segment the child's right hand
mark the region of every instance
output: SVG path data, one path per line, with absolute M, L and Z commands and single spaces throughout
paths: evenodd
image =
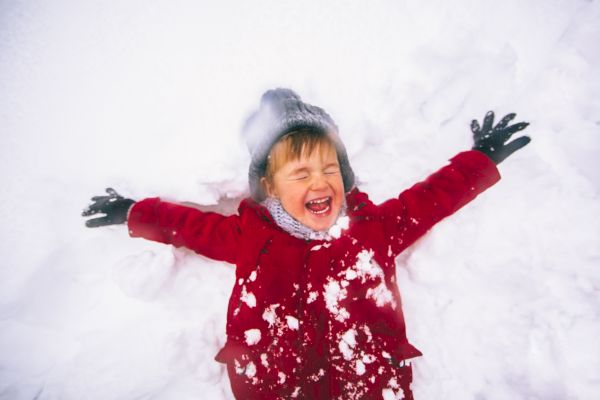
M 126 222 L 129 209 L 135 202 L 134 200 L 125 198 L 121 196 L 112 188 L 107 188 L 106 191 L 110 196 L 95 196 L 90 199 L 95 203 L 90 204 L 87 208 L 82 211 L 82 216 L 90 216 L 99 213 L 107 214 L 103 217 L 90 219 L 85 222 L 86 226 L 91 228 L 115 224 L 121 224 Z

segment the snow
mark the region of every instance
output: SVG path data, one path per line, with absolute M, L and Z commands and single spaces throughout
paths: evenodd
M 257 276 L 257 272 L 256 271 L 252 271 L 252 272 L 249 277 L 249 279 L 252 283 L 253 282 L 255 281 Z
M 285 373 L 281 372 L 278 372 L 278 383 L 282 384 L 285 383 L 286 379 L 286 377 Z
M 261 363 L 265 368 L 269 368 L 268 357 L 266 353 L 262 353 L 264 354 L 261 354 Z
M 339 307 L 339 302 L 347 297 L 347 290 L 341 287 L 339 282 L 328 277 L 328 283 L 324 285 L 324 290 L 323 295 L 326 303 L 326 307 L 336 320 L 342 322 L 349 318 L 349 314 L 347 310 L 343 307 Z
M 367 290 L 366 297 L 373 299 L 378 307 L 382 307 L 389 303 L 392 304 L 392 307 L 395 308 L 391 291 L 386 287 L 385 283 L 381 282 L 378 286 L 374 288 L 370 288 Z
M 363 361 L 361 360 L 356 360 L 355 369 L 357 375 L 364 375 L 364 374 L 366 371 L 366 367 Z
M 288 316 L 285 317 L 286 319 L 287 326 L 292 330 L 298 330 L 299 328 L 299 322 L 297 318 L 288 315 Z
M 265 309 L 262 315 L 263 320 L 264 320 L 269 323 L 269 327 L 272 327 L 276 322 L 277 321 L 276 308 L 280 306 L 280 304 L 273 304 Z
M 242 291 L 242 295 L 240 299 L 240 301 L 241 301 L 246 304 L 249 308 L 252 308 L 256 307 L 256 298 L 253 293 L 248 293 L 245 286 L 243 286 Z
M 343 216 L 338 218 L 338 219 L 334 225 L 330 227 L 328 232 L 331 237 L 335 239 L 339 238 L 344 230 L 348 228 L 349 226 L 349 221 L 350 221 L 348 216 Z
M 363 250 L 358 253 L 356 263 L 341 274 L 351 281 L 357 277 L 361 277 L 361 282 L 365 283 L 367 279 L 374 279 L 378 278 L 382 281 L 384 276 L 381 268 L 373 258 L 374 254 L 373 250 Z
M 355 329 L 350 329 L 343 334 L 338 344 L 338 347 L 343 356 L 345 360 L 351 360 L 354 354 L 354 349 L 356 345 L 356 333 L 357 333 Z
M 256 366 L 253 362 L 249 362 L 246 366 L 245 370 L 245 374 L 248 378 L 252 378 L 256 376 L 256 371 L 257 373 Z
M 399 400 L 404 399 L 404 392 L 400 387 L 396 379 L 393 378 L 388 381 L 388 388 L 382 390 L 382 395 L 384 400 Z
M 318 298 L 318 294 L 320 294 L 316 291 L 313 291 L 309 292 L 309 295 L 306 302 L 309 304 L 313 302 Z
M 261 333 L 260 329 L 250 329 L 245 331 L 244 334 L 246 343 L 250 346 L 257 344 L 261 339 Z
M 468 123 L 493 108 L 499 117 L 513 111 L 531 124 L 525 132 L 534 140 L 500 165 L 502 181 L 437 227 L 396 259 L 409 339 L 425 354 L 413 362 L 416 399 L 598 398 L 600 289 L 600 170 L 599 166 L 600 64 L 600 2 L 584 0 L 430 1 L 326 2 L 222 2 L 210 4 L 181 1 L 79 2 L 60 0 L 51 2 L 4 2 L 0 9 L 0 170 L 1 200 L 0 256 L 0 399 L 26 399 L 233 399 L 224 367 L 212 359 L 225 340 L 227 302 L 235 279 L 234 267 L 168 246 L 128 237 L 125 226 L 85 229 L 80 211 L 109 185 L 125 196 L 137 199 L 154 196 L 206 205 L 231 213 L 245 193 L 249 157 L 238 133 L 245 117 L 255 108 L 263 91 L 274 86 L 290 86 L 308 101 L 324 108 L 337 122 L 360 186 L 376 202 L 385 201 L 430 173 L 472 142 Z M 394 399 L 398 393 L 391 388 L 384 395 Z

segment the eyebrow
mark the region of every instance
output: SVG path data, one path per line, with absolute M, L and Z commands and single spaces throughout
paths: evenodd
M 291 173 L 289 174 L 294 174 L 302 172 L 308 172 L 309 168 L 305 167 L 298 167 L 289 172 Z
M 305 172 L 309 172 L 310 168 L 304 166 L 300 166 L 290 171 L 289 174 L 292 175 Z M 334 162 L 333 162 L 326 165 L 325 165 L 323 169 L 327 169 L 331 167 L 338 167 L 339 169 L 339 164 Z

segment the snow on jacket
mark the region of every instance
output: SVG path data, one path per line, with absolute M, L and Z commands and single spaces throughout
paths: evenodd
M 249 199 L 242 201 L 237 215 L 225 216 L 151 198 L 137 202 L 131 210 L 128 222 L 130 235 L 188 248 L 202 255 L 236 265 L 236 280 L 229 303 L 227 317 L 227 341 L 216 357 L 217 361 L 234 364 L 236 372 L 272 398 L 364 398 L 367 393 L 381 393 L 382 388 L 397 388 L 394 371 L 400 361 L 422 355 L 407 339 L 395 271 L 395 257 L 443 218 L 453 213 L 500 179 L 496 165 L 484 154 L 476 151 L 465 151 L 452 158 L 451 163 L 396 197 L 376 206 L 366 194 L 354 189 L 346 195 L 348 224 L 339 237 L 330 241 L 307 241 L 290 236 L 277 225 L 264 207 Z

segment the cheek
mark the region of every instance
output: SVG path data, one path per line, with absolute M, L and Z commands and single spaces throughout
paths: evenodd
M 304 189 L 301 184 L 293 184 L 281 185 L 279 192 L 280 196 L 280 200 L 285 209 L 289 212 L 293 210 L 296 211 L 300 211 L 304 209 L 304 200 L 306 191 Z
M 341 177 L 342 176 L 336 176 L 330 183 L 335 192 L 342 195 L 344 194 L 344 188 L 343 181 Z

